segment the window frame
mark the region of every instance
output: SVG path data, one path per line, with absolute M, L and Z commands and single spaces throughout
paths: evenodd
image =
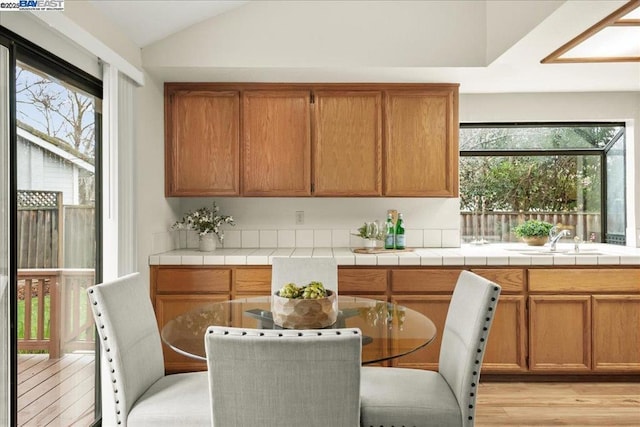
M 11 145 L 10 152 L 10 203 L 12 207 L 10 214 L 10 224 L 16 224 L 17 188 L 17 161 L 16 152 L 17 138 L 16 91 L 15 84 L 17 63 L 21 62 L 37 68 L 53 77 L 71 85 L 102 101 L 104 98 L 102 81 L 70 63 L 4 27 L 0 25 L 0 43 L 9 49 L 10 64 L 9 77 L 11 82 L 9 99 L 10 105 L 10 129 L 9 140 Z M 96 242 L 95 281 L 100 284 L 103 275 L 102 230 L 103 215 L 102 188 L 102 112 L 96 108 L 95 117 L 95 179 L 96 193 L 95 210 Z M 7 349 L 10 353 L 10 420 L 16 423 L 18 410 L 17 307 L 17 286 L 9 286 L 10 312 L 10 345 Z M 101 391 L 100 361 L 101 353 L 99 340 L 96 339 L 95 355 L 94 414 L 94 425 L 101 425 Z M 10 283 L 17 283 L 17 239 L 12 225 L 10 232 Z
M 626 122 L 620 121 L 561 122 L 544 121 L 546 122 L 466 122 L 459 125 L 460 131 L 466 128 L 542 128 L 557 127 L 555 128 L 612 126 L 623 127 L 622 131 L 617 134 L 603 147 L 583 148 L 551 149 L 474 150 L 459 150 L 460 158 L 465 157 L 510 157 L 529 156 L 533 157 L 552 156 L 574 156 L 578 155 L 589 156 L 599 156 L 601 165 L 601 198 L 600 202 L 602 243 L 610 243 L 607 228 L 608 217 L 607 204 L 607 169 L 606 164 L 607 154 L 613 146 L 626 132 Z M 625 194 L 624 202 L 625 210 L 624 220 L 626 225 L 627 219 L 626 215 L 627 199 Z M 626 236 L 622 235 L 622 245 L 626 244 Z M 624 160 L 626 160 L 626 138 L 625 140 Z M 626 171 L 623 175 L 626 187 Z

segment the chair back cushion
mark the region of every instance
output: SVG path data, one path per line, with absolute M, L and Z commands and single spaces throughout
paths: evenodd
M 102 348 L 103 363 L 107 364 L 110 377 L 101 380 L 111 384 L 112 395 L 102 397 L 113 399 L 113 404 L 116 414 L 115 419 L 125 425 L 129 411 L 138 398 L 153 384 L 164 375 L 164 363 L 158 327 L 146 284 L 141 281 L 139 273 L 135 273 L 120 278 L 111 282 L 107 282 L 88 288 L 88 295 Z
M 458 400 L 463 418 L 462 425 L 472 425 L 475 417 L 475 401 L 483 356 L 499 296 L 501 290 L 500 286 L 474 273 L 467 271 L 462 271 L 456 284 L 445 322 L 439 359 L 439 372 L 446 380 Z
M 205 335 L 213 425 L 229 427 L 259 426 L 264 427 L 355 427 L 359 425 L 360 399 L 361 334 L 358 329 L 294 330 L 262 330 L 211 326 Z
M 318 281 L 322 282 L 325 288 L 333 291 L 337 296 L 338 292 L 338 272 L 337 263 L 334 258 L 273 258 L 272 265 L 272 294 L 287 284 L 292 282 L 300 286 L 306 285 L 312 281 Z

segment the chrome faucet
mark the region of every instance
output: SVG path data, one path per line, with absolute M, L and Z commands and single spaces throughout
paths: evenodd
M 550 249 L 551 253 L 556 251 L 556 247 L 558 240 L 565 236 L 569 237 L 572 233 L 570 231 L 565 229 L 558 232 L 558 227 L 554 225 L 549 232 Z

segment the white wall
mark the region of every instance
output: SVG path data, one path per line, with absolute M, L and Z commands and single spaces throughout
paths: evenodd
M 485 2 L 468 1 L 370 1 L 253 1 L 239 8 L 202 22 L 147 47 L 143 51 L 143 63 L 145 67 L 212 67 L 338 67 L 363 66 L 368 67 L 485 66 Z
M 87 0 L 74 0 L 65 2 L 65 7 L 64 14 L 85 30 L 90 33 L 122 57 L 132 65 L 139 68 L 142 66 L 140 50 L 132 41 L 127 38 L 122 30 L 114 24 Z
M 137 201 L 138 269 L 148 282 L 148 258 L 150 254 L 169 250 L 174 247 L 172 236 L 167 233 L 168 226 L 178 215 L 178 200 L 165 199 L 164 194 L 164 124 L 163 108 L 164 98 L 162 85 L 146 74 L 146 85 L 137 90 L 137 110 L 136 115 L 139 121 L 136 131 L 137 155 L 135 169 L 137 173 Z
M 592 93 L 553 93 L 501 94 L 463 94 L 460 98 L 460 122 L 511 122 L 534 121 L 625 121 L 627 125 L 626 153 L 627 161 L 627 241 L 629 246 L 640 246 L 640 93 L 626 92 L 594 92 Z

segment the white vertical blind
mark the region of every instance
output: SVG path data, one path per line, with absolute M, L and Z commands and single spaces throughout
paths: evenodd
M 135 226 L 136 222 L 136 181 L 134 169 L 136 152 L 135 147 L 135 101 L 136 83 L 111 65 L 105 63 L 103 83 L 104 92 L 103 129 L 103 198 L 104 202 L 103 215 L 103 280 L 109 280 L 137 271 L 137 242 Z
M 103 234 L 102 238 L 103 250 L 103 257 L 102 261 L 103 267 L 103 281 L 113 280 L 118 277 L 119 268 L 118 263 L 119 256 L 118 251 L 119 247 L 118 240 L 118 167 L 117 163 L 118 151 L 118 70 L 108 64 L 103 64 L 103 131 L 102 146 L 103 210 L 102 214 L 103 220 Z
M 9 136 L 9 51 L 4 46 L 0 46 L 0 165 L 4 165 L 0 170 L 0 348 L 4 349 L 0 354 L 0 425 L 12 425 L 10 418 L 10 400 L 9 379 L 11 370 L 9 356 L 11 352 L 6 349 L 11 349 L 9 333 L 9 270 L 10 266 L 9 262 L 10 198 L 10 188 L 9 179 L 10 175 Z
M 136 162 L 135 125 L 136 121 L 135 112 L 135 104 L 136 84 L 123 73 L 118 73 L 118 155 L 117 159 L 118 175 L 118 270 L 119 277 L 137 271 L 137 234 L 135 229 L 136 219 L 136 176 L 134 172 L 134 166 Z

